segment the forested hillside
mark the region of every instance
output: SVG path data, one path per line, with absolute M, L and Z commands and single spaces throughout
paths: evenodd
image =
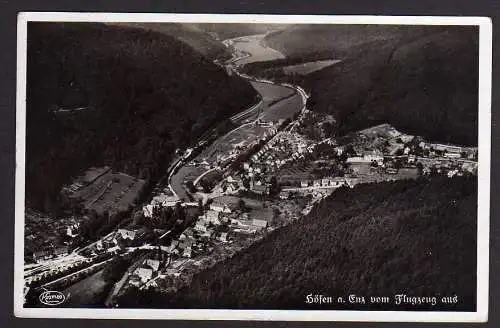
M 227 47 L 223 45 L 221 41 L 216 39 L 216 36 L 198 27 L 199 24 L 181 23 L 115 23 L 113 25 L 134 27 L 158 32 L 172 36 L 188 44 L 194 49 L 202 54 L 207 58 L 214 60 L 217 59 L 227 59 L 231 58 L 231 54 Z
M 431 140 L 477 146 L 478 81 L 478 27 L 461 27 L 441 26 L 427 27 L 405 26 L 352 26 L 299 25 L 271 34 L 265 39 L 267 44 L 286 54 L 287 59 L 274 64 L 284 65 L 320 59 L 338 59 L 342 62 L 305 76 L 280 77 L 302 85 L 311 92 L 310 106 L 313 110 L 333 114 L 337 120 L 337 132 L 341 134 L 385 122 L 409 133 L 422 135 Z M 270 67 L 271 63 L 261 64 L 246 68 L 253 73 Z
M 30 206 L 47 209 L 64 183 L 91 165 L 110 165 L 116 169 L 150 180 L 163 173 L 176 148 L 188 145 L 214 123 L 255 103 L 257 94 L 248 82 L 236 76 L 229 77 L 225 72 L 186 44 L 167 35 L 147 30 L 88 23 L 28 23 L 27 102 L 27 149 L 26 178 L 27 201 Z
M 313 56 L 319 53 L 326 53 L 341 60 L 355 56 L 359 51 L 359 47 L 370 44 L 376 44 L 382 42 L 397 42 L 405 38 L 422 36 L 442 30 L 442 27 L 424 26 L 380 25 L 357 25 L 349 24 L 345 25 L 319 24 L 299 24 L 295 25 L 291 25 L 283 29 L 268 34 L 265 39 L 265 43 L 269 46 L 279 51 L 289 58 L 301 57 L 306 58 Z
M 352 189 L 339 189 L 315 207 L 307 217 L 275 231 L 251 248 L 195 276 L 192 284 L 173 295 L 162 295 L 146 293 L 130 296 L 128 307 L 148 301 L 158 307 L 203 308 L 277 308 L 305 309 L 315 307 L 305 303 L 307 294 L 317 294 L 346 297 L 352 294 L 360 296 L 390 296 L 392 302 L 386 305 L 348 304 L 317 305 L 317 308 L 356 309 L 406 309 L 403 305 L 395 307 L 392 298 L 396 293 L 412 296 L 458 296 L 458 304 L 430 306 L 406 306 L 407 309 L 433 309 L 474 310 L 476 283 L 476 239 L 477 181 L 475 177 L 460 177 L 456 178 L 434 177 L 436 178 L 359 185 Z

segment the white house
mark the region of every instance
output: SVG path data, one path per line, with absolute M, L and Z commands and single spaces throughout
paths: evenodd
M 76 224 L 70 225 L 68 226 L 66 232 L 67 235 L 72 238 L 78 236 L 78 231 L 80 224 L 78 223 L 74 223 Z
M 382 164 L 384 159 L 383 155 L 380 151 L 376 150 L 373 150 L 373 151 L 365 153 L 363 156 L 363 159 L 368 162 L 376 161 L 378 164 Z
M 281 191 L 279 195 L 279 198 L 284 200 L 288 199 L 290 195 L 289 192 L 285 191 Z
M 342 177 L 334 177 L 330 179 L 330 185 L 338 187 L 344 185 L 346 183 L 346 179 Z
M 367 163 L 371 161 L 369 160 L 368 160 L 363 157 L 358 156 L 354 156 L 352 157 L 348 157 L 346 161 L 348 163 Z
M 158 271 L 160 265 L 160 261 L 152 259 L 147 259 L 144 261 L 144 265 L 146 265 L 150 267 L 154 270 L 154 272 Z
M 260 229 L 265 228 L 268 226 L 268 222 L 264 220 L 258 219 L 252 219 L 252 221 L 251 225 L 255 227 L 256 228 Z
M 225 204 L 220 203 L 216 202 L 214 202 L 209 206 L 210 210 L 217 212 L 227 213 L 231 213 L 232 212 L 230 208 Z
M 460 153 L 450 152 L 446 152 L 444 155 L 444 157 L 449 158 L 460 158 L 461 156 L 461 154 Z
M 218 239 L 219 240 L 223 242 L 228 242 L 228 233 L 226 232 L 222 232 Z
M 202 222 L 198 221 L 193 229 L 196 231 L 201 232 L 206 232 L 207 230 L 207 226 L 203 223 L 205 222 Z
M 449 153 L 456 153 L 460 154 L 462 150 L 462 148 L 458 146 L 447 145 L 443 144 L 433 144 L 433 146 L 436 150 L 445 151 L 445 150 Z
M 143 283 L 151 279 L 153 275 L 153 269 L 148 266 L 143 266 L 145 265 L 138 267 L 134 272 L 140 279 Z
M 134 240 L 136 236 L 137 232 L 133 230 L 122 229 L 118 229 L 118 234 L 124 239 Z
M 220 224 L 219 218 L 220 216 L 220 212 L 212 210 L 208 210 L 207 212 L 206 210 L 205 217 L 207 222 L 211 222 L 215 224 Z
M 184 250 L 182 254 L 183 257 L 191 258 L 192 256 L 192 248 L 193 247 L 189 246 L 185 248 L 184 249 Z
M 148 205 L 143 206 L 143 213 L 145 217 L 151 218 L 153 214 L 154 206 L 152 204 L 148 204 Z

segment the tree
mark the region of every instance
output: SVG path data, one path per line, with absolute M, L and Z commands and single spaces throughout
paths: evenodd
M 238 207 L 241 211 L 245 211 L 246 209 L 246 205 L 244 200 L 240 198 L 238 201 Z
M 182 220 L 183 222 L 186 218 L 186 215 L 184 209 L 181 205 L 180 203 L 177 203 L 174 210 L 173 217 L 176 221 L 178 220 Z
M 212 189 L 212 186 L 210 182 L 209 182 L 205 179 L 201 179 L 200 182 L 199 182 L 202 187 L 203 191 L 206 193 L 210 193 Z
M 272 176 L 270 181 L 270 185 L 269 194 L 271 196 L 275 196 L 279 193 L 280 189 L 280 186 L 276 177 L 277 176 Z
M 126 270 L 130 263 L 130 262 L 124 259 L 120 256 L 118 256 L 109 263 L 105 268 L 102 276 L 105 281 L 110 282 L 114 282 L 120 278 L 125 270 Z
M 201 216 L 201 213 L 202 215 L 204 209 L 203 208 L 203 204 L 202 199 L 198 199 L 198 210 Z
M 423 174 L 423 164 L 421 162 L 417 162 L 416 166 L 418 170 L 418 174 L 421 175 Z
M 191 193 L 195 193 L 196 191 L 196 189 L 194 185 L 193 181 L 190 180 L 186 182 L 186 186 L 187 190 Z
M 344 153 L 346 157 L 352 156 L 356 156 L 357 155 L 355 150 L 353 146 L 350 144 L 346 146 L 344 150 L 343 155 Z
M 242 182 L 243 182 L 243 184 L 244 188 L 249 189 L 250 189 L 250 179 L 246 178 L 244 178 Z
M 437 170 L 436 166 L 432 166 L 430 169 L 430 175 L 432 176 L 436 176 L 438 174 L 438 170 Z
M 337 131 L 335 124 L 331 122 L 326 122 L 322 124 L 322 128 L 326 136 L 331 137 L 335 136 L 336 131 Z
M 145 222 L 145 217 L 142 211 L 137 211 L 134 213 L 133 220 L 133 224 L 137 226 L 140 226 L 144 224 Z

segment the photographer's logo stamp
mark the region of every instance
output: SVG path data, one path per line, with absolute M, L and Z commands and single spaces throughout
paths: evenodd
M 47 290 L 40 294 L 39 299 L 41 303 L 46 305 L 53 306 L 61 304 L 65 301 L 66 298 L 64 294 L 58 291 L 49 291 Z

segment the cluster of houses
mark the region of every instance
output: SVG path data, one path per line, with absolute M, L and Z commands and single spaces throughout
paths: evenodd
M 188 258 L 190 258 L 197 254 L 203 253 L 210 248 L 208 241 L 215 240 L 224 243 L 231 243 L 233 233 L 239 232 L 251 234 L 268 227 L 267 221 L 258 219 L 248 219 L 248 213 L 240 213 L 233 208 L 225 204 L 218 202 L 213 202 L 205 212 L 198 217 L 193 227 L 186 228 L 178 239 L 171 241 L 170 245 L 162 248 L 166 253 Z
M 230 223 L 230 227 L 236 232 L 246 233 L 249 234 L 253 234 L 259 231 L 268 227 L 268 221 L 261 219 L 250 219 L 248 213 L 242 213 L 241 215 L 235 218 L 231 219 Z
M 94 252 L 98 252 L 97 253 L 105 251 L 110 252 L 114 252 L 118 251 L 121 247 L 135 246 L 139 245 L 146 240 L 149 234 L 145 228 L 135 229 L 133 230 L 131 229 L 122 228 L 107 236 L 106 238 L 100 239 L 95 243 L 95 247 Z
M 171 245 L 163 249 L 168 253 L 177 255 L 188 258 L 191 258 L 195 252 L 201 252 L 205 250 L 206 246 L 206 241 L 211 240 L 218 240 L 222 242 L 229 242 L 230 240 L 229 232 L 221 232 L 216 228 L 221 225 L 229 223 L 229 215 L 233 211 L 226 205 L 216 203 L 212 203 L 209 208 L 203 215 L 199 216 L 195 223 L 194 227 L 190 227 L 184 230 L 177 240 L 172 240 Z
M 64 246 L 56 248 L 41 250 L 33 253 L 33 259 L 35 263 L 39 263 L 47 260 L 52 259 L 66 255 L 69 253 L 69 249 L 67 246 Z
M 389 144 L 386 155 L 376 147 L 372 150 L 362 151 L 362 155 L 351 156 L 346 158 L 346 163 L 350 164 L 350 169 L 354 174 L 363 175 L 369 174 L 372 172 L 385 173 L 391 175 L 397 174 L 399 167 L 412 168 L 417 171 L 417 165 L 421 166 L 421 174 L 430 174 L 434 168 L 439 174 L 446 174 L 450 177 L 457 175 L 462 175 L 466 172 L 474 174 L 477 172 L 477 148 L 425 142 L 421 138 L 399 133 L 390 126 L 381 125 L 370 129 L 364 130 L 359 133 L 360 139 L 368 144 L 367 135 L 378 133 L 383 133 L 387 134 L 389 139 L 383 139 Z M 368 165 L 379 167 L 379 170 L 370 169 Z M 343 147 L 339 147 L 339 151 L 343 151 Z M 381 129 L 385 131 L 378 131 Z
M 169 190 L 165 190 L 165 191 L 155 195 L 149 204 L 143 206 L 143 213 L 145 217 L 150 218 L 153 216 L 154 209 L 159 206 L 166 207 L 172 207 L 174 206 L 180 201 L 178 197 L 172 194 Z
M 65 246 L 68 245 L 69 239 L 78 236 L 82 218 L 75 216 L 69 216 L 57 220 L 27 208 L 25 220 L 25 250 L 35 262 L 52 258 L 59 255 L 58 249 L 65 249 Z
M 237 192 L 239 190 L 244 187 L 243 182 L 241 178 L 237 176 L 233 177 L 234 176 L 230 175 L 225 179 L 217 186 L 216 191 L 220 193 L 227 193 L 229 194 Z
M 462 147 L 458 146 L 433 143 L 420 142 L 419 147 L 424 150 L 429 150 L 429 156 L 432 157 L 437 156 L 440 151 L 445 158 L 454 158 L 452 159 L 465 158 L 471 160 L 477 160 L 477 147 Z
M 129 283 L 134 286 L 138 287 L 144 284 L 149 281 L 160 272 L 162 263 L 160 260 L 147 258 L 134 270 L 132 275 L 130 276 Z
M 315 147 L 313 143 L 303 138 L 300 134 L 283 131 L 265 145 L 255 154 L 250 159 L 250 163 L 246 163 L 244 169 L 249 177 L 259 173 L 269 168 L 275 169 L 279 168 L 288 163 L 293 162 L 301 158 L 304 158 L 304 154 L 308 152 L 311 153 Z

